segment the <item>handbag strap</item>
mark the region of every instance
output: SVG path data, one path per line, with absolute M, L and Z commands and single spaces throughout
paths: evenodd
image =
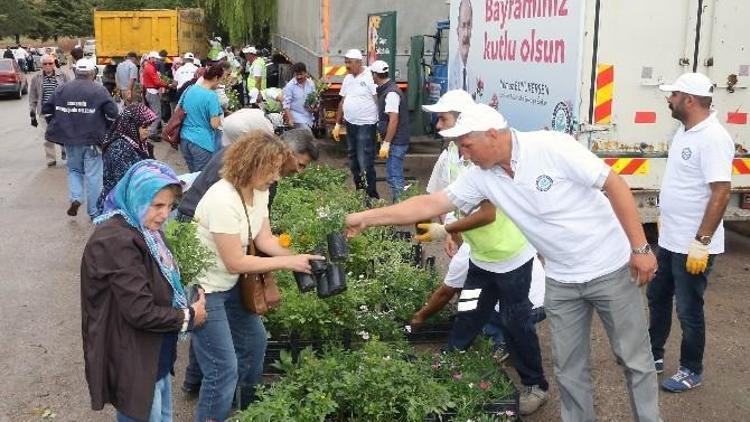
M 238 194 L 241 200 L 243 208 L 246 218 L 248 226 L 248 236 L 247 255 L 256 255 L 256 253 L 252 235 L 252 232 L 250 220 L 245 201 L 241 191 L 236 185 L 234 187 Z

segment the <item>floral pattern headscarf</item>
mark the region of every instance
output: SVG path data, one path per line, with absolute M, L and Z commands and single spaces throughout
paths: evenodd
M 101 224 L 116 215 L 122 216 L 128 224 L 142 233 L 151 255 L 157 262 L 162 273 L 169 282 L 173 291 L 172 306 L 179 309 L 188 307 L 187 301 L 179 270 L 159 231 L 152 231 L 143 225 L 145 216 L 154 198 L 160 190 L 169 185 L 181 185 L 175 173 L 169 166 L 162 162 L 154 160 L 143 160 L 133 165 L 107 196 L 104 205 L 103 213 L 93 221 L 96 225 Z
M 156 114 L 145 105 L 141 103 L 135 103 L 127 106 L 122 112 L 113 125 L 103 142 L 102 149 L 106 150 L 109 145 L 118 138 L 124 138 L 135 149 L 144 156 L 148 155 L 148 143 L 147 139 L 141 139 L 139 132 L 140 127 L 153 123 L 157 118 Z

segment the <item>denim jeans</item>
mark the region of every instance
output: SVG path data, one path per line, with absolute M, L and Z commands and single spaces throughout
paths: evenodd
M 404 189 L 405 183 L 403 169 L 403 164 L 404 158 L 409 148 L 408 143 L 403 145 L 391 145 L 389 152 L 389 156 L 386 162 L 386 172 L 387 180 L 391 193 L 392 202 L 398 202 L 400 196 Z
M 172 404 L 171 375 L 169 373 L 156 382 L 155 386 L 153 399 L 149 418 L 148 422 L 172 422 Z M 137 420 L 117 411 L 116 414 L 116 422 L 146 422 Z
M 490 320 L 486 323 L 482 329 L 483 334 L 490 338 L 495 349 L 505 345 L 505 336 L 502 329 L 501 314 L 498 312 L 493 310 Z M 530 318 L 534 326 L 545 319 L 546 319 L 546 315 L 543 306 L 531 310 Z
M 698 374 L 702 374 L 705 343 L 704 294 L 707 287 L 708 277 L 715 255 L 710 255 L 707 270 L 701 274 L 695 275 L 687 273 L 686 268 L 687 255 L 676 253 L 660 248 L 657 254 L 658 266 L 658 272 L 647 288 L 647 295 L 650 314 L 649 331 L 653 356 L 656 360 L 664 358 L 664 347 L 671 330 L 673 296 L 676 300 L 676 310 L 682 331 L 680 365 Z
M 103 183 L 103 165 L 100 147 L 91 145 L 66 145 L 65 149 L 67 157 L 67 176 L 70 201 L 85 202 L 89 216 L 93 219 L 99 214 L 96 206 L 98 198 L 101 192 Z M 85 189 L 86 199 L 83 200 Z
M 161 122 L 162 110 L 161 94 L 151 94 L 145 91 L 145 97 L 146 105 L 155 113 L 157 117 L 154 122 L 150 125 L 149 130 L 149 136 L 156 136 L 158 128 Z
M 213 153 L 186 139 L 182 139 L 180 145 L 180 149 L 190 172 L 196 172 L 201 171 L 212 157 Z
M 533 259 L 527 263 L 516 269 L 507 273 L 495 273 L 483 270 L 470 261 L 469 268 L 461 298 L 478 293 L 478 299 L 474 301 L 476 308 L 457 313 L 452 328 L 447 347 L 448 350 L 466 350 L 490 318 L 496 304 L 500 301 L 500 314 L 499 323 L 505 335 L 505 340 L 510 352 L 513 364 L 524 385 L 539 385 L 545 390 L 549 387 L 543 372 L 540 347 L 535 328 L 531 320 L 531 303 L 528 298 L 531 281 Z
M 374 198 L 379 198 L 376 186 L 376 174 L 374 165 L 375 153 L 376 131 L 376 124 L 366 125 L 356 125 L 346 122 L 348 149 L 348 156 L 350 169 L 357 189 L 364 189 L 369 197 Z M 362 174 L 363 172 L 365 176 L 363 181 Z
M 231 290 L 206 294 L 206 309 L 208 316 L 205 323 L 193 331 L 192 344 L 196 359 L 203 374 L 194 421 L 204 422 L 208 419 L 220 421 L 226 420 L 230 414 L 233 397 L 238 393 L 240 408 L 244 407 L 254 398 L 255 386 L 262 378 L 263 361 L 267 342 L 267 335 L 260 316 L 247 312 L 241 305 L 238 283 Z

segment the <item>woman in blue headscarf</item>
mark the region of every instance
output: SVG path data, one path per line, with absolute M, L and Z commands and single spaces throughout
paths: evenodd
M 202 324 L 206 317 L 204 295 L 200 292 L 198 300 L 189 307 L 176 262 L 164 241 L 161 228 L 181 193 L 180 183 L 173 170 L 163 163 L 155 160 L 144 160 L 133 165 L 107 196 L 102 215 L 95 220 L 96 228 L 85 248 L 81 266 L 81 290 L 82 332 L 86 375 L 93 409 L 101 410 L 107 402 L 117 408 L 117 421 L 171 422 L 171 383 L 170 375 L 175 358 L 178 335 Z

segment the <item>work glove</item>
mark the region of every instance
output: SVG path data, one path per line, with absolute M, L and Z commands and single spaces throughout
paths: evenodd
M 335 142 L 340 142 L 341 138 L 341 127 L 339 123 L 336 123 L 331 133 L 333 138 Z
M 707 267 L 709 254 L 708 250 L 708 246 L 703 244 L 697 240 L 693 240 L 688 251 L 688 254 L 686 262 L 686 268 L 687 272 L 693 275 L 698 275 L 704 272 Z
M 380 159 L 388 159 L 389 155 L 390 146 L 390 142 L 383 142 L 381 145 L 378 155 L 379 160 Z
M 426 231 L 422 234 L 415 235 L 415 239 L 419 242 L 430 242 L 443 240 L 448 234 L 446 230 L 444 225 L 437 223 L 421 223 L 417 225 L 418 229 Z

